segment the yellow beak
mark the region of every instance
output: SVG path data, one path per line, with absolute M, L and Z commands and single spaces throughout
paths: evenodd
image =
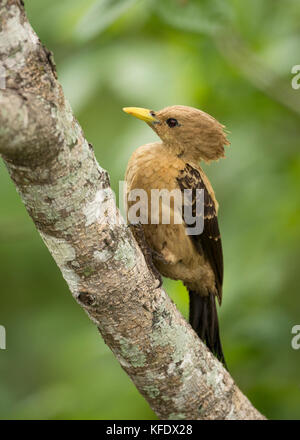
M 160 121 L 154 117 L 151 113 L 153 113 L 151 110 L 142 108 L 134 107 L 127 107 L 123 108 L 123 111 L 131 115 L 148 123 L 156 123 Z

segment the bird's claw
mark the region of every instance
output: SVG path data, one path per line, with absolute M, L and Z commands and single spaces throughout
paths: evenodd
M 161 287 L 163 283 L 163 281 L 161 276 L 160 273 L 156 279 L 158 282 L 158 286 L 157 284 L 156 289 L 162 288 Z
M 133 234 L 141 249 L 144 255 L 147 265 L 149 269 L 154 275 L 158 283 L 157 288 L 161 288 L 163 281 L 160 273 L 154 264 L 152 259 L 156 259 L 163 262 L 165 261 L 162 255 L 157 252 L 150 247 L 147 242 L 145 237 L 143 228 L 141 222 L 136 224 L 131 224 L 127 225 L 131 228 Z
M 152 249 L 151 252 L 152 250 L 152 258 L 159 261 L 160 262 L 165 263 L 163 264 L 167 264 L 167 262 L 163 255 L 160 253 Z

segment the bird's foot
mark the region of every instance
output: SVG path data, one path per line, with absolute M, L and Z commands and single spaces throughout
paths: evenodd
M 167 261 L 164 256 L 160 253 L 152 249 L 151 248 L 152 253 L 152 257 L 154 260 L 158 260 L 158 261 L 163 263 L 166 264 L 167 264 Z
M 154 264 L 153 259 L 157 259 L 161 261 L 165 261 L 164 260 L 163 256 L 151 248 L 147 242 L 145 236 L 143 227 L 141 223 L 135 224 L 128 224 L 136 240 L 144 255 L 147 265 L 149 269 L 154 275 L 158 282 L 158 284 L 156 288 L 160 288 L 162 285 L 162 278 L 160 273 Z

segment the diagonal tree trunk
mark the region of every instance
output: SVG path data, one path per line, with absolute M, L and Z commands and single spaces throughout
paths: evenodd
M 157 281 L 145 262 L 144 257 L 127 226 L 116 209 L 107 173 L 96 162 L 92 146 L 88 143 L 65 98 L 57 77 L 52 55 L 41 43 L 28 22 L 22 0 L 0 0 L 0 74 L 2 74 L 0 96 L 0 152 L 19 193 L 41 236 L 61 271 L 75 299 L 97 326 L 104 339 L 124 369 L 158 416 L 163 419 L 264 419 L 237 387 L 229 374 L 199 339 L 163 290 L 157 287 Z

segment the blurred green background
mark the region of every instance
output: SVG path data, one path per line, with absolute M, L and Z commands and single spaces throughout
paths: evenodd
M 222 339 L 230 372 L 242 390 L 259 410 L 270 418 L 300 418 L 300 350 L 291 349 L 292 327 L 300 322 L 299 268 L 300 218 L 299 198 L 300 190 L 300 91 L 291 87 L 291 67 L 300 63 L 300 4 L 298 0 L 205 0 L 25 0 L 28 17 L 43 43 L 54 52 L 60 81 L 87 138 L 93 145 L 100 164 L 109 171 L 114 191 L 123 177 L 129 156 L 136 147 L 156 138 L 146 125 L 121 112 L 122 106 L 141 106 L 157 110 L 168 105 L 181 104 L 198 107 L 211 114 L 225 124 L 230 131 L 231 146 L 227 150 L 227 158 L 205 168 L 214 186 L 220 205 L 219 221 L 223 238 L 225 265 L 224 301 L 220 313 Z M 2 162 L 0 166 L 0 196 L 1 204 L 0 229 L 0 322 L 7 330 L 7 351 L 0 350 L 0 418 L 93 419 L 154 419 L 155 415 L 133 385 L 100 337 L 96 329 L 72 298 L 63 279 L 35 229 L 20 200 Z M 187 294 L 181 284 L 165 280 L 165 287 L 185 316 L 187 312 Z

